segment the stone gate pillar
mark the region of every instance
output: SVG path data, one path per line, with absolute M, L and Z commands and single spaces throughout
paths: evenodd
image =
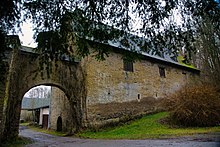
M 3 138 L 4 126 L 4 122 L 3 124 L 4 120 L 4 118 L 3 114 L 4 116 L 3 111 L 4 104 L 5 92 L 5 85 L 6 83 L 5 78 L 4 80 L 0 82 L 0 142 L 1 142 Z M 0 75 L 3 76 L 5 75 Z M 7 76 L 6 74 L 5 77 Z
M 21 73 L 21 65 L 19 65 L 19 50 L 17 46 L 13 51 L 9 65 L 8 73 L 6 81 L 5 88 L 3 111 L 2 124 L 3 122 L 2 128 L 3 126 L 3 134 L 2 139 L 7 140 L 9 140 L 17 138 L 19 131 L 18 133 L 19 121 L 20 113 L 21 101 L 19 93 L 19 84 L 23 84 L 20 82 L 22 77 Z

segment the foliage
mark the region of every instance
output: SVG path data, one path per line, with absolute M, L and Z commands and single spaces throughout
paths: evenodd
M 13 28 L 14 28 L 15 22 L 19 27 L 20 21 L 19 23 L 19 19 L 21 16 L 21 9 L 20 5 L 22 0 L 1 0 L 0 3 L 0 30 L 4 32 L 5 32 Z
M 78 37 L 85 39 L 92 38 L 99 41 L 105 42 L 113 38 L 119 41 L 122 36 L 121 42 L 122 44 L 124 39 L 132 39 L 140 47 L 142 51 L 160 55 L 160 52 L 164 52 L 164 48 L 168 49 L 170 54 L 177 54 L 177 50 L 184 48 L 189 54 L 189 59 L 191 56 L 191 52 L 193 52 L 193 44 L 199 33 L 198 28 L 202 19 L 207 14 L 211 22 L 219 22 L 219 10 L 215 1 L 211 0 L 207 0 L 191 1 L 187 0 L 181 1 L 177 0 L 165 1 L 134 1 L 136 0 L 128 1 L 129 0 L 121 1 L 96 1 L 86 0 L 66 1 L 62 0 L 58 1 L 50 1 L 38 0 L 36 1 L 25 1 L 25 10 L 28 11 L 25 16 L 25 18 L 31 17 L 36 25 L 37 32 L 54 31 L 63 38 L 63 36 L 67 36 L 72 31 L 76 32 L 79 36 L 71 37 L 75 40 Z M 127 35 L 127 33 L 141 34 L 145 39 L 136 40 Z M 98 59 L 102 59 L 107 52 L 103 49 L 99 49 L 94 51 L 94 52 L 98 53 Z M 78 48 L 79 53 L 86 55 L 89 53 L 87 44 L 83 45 L 87 47 Z M 66 38 L 58 43 L 61 45 L 68 44 L 69 40 Z M 108 31 L 114 31 L 114 27 L 122 31 L 114 35 Z M 57 49 L 63 53 L 63 48 L 67 54 L 68 52 L 67 47 L 62 47 Z M 138 27 L 136 26 L 138 20 L 140 22 Z M 66 31 L 61 28 L 65 25 Z M 108 25 L 100 27 L 103 23 Z M 71 15 L 75 12 L 75 16 Z M 175 16 L 179 17 L 179 21 Z M 216 27 L 215 29 L 220 29 Z
M 220 90 L 210 85 L 196 85 L 198 86 L 189 87 L 185 87 L 180 90 L 168 98 L 165 98 L 162 105 L 168 110 L 170 111 L 170 119 L 173 123 L 184 126 L 190 127 L 192 126 L 197 127 L 206 126 L 204 127 L 210 126 L 214 126 L 219 125 L 220 121 Z
M 1 77 L 0 75 L 0 81 L 3 83 L 0 83 L 1 84 L 3 84 L 5 80 L 4 73 L 5 75 L 6 69 L 6 65 L 3 61 L 4 57 L 4 53 L 6 45 L 4 44 L 6 44 L 5 41 L 5 35 L 0 28 L 0 73 Z
M 18 137 L 18 138 L 14 140 L 10 140 L 10 142 L 5 142 L 2 144 L 0 145 L 3 147 L 21 147 L 28 144 L 32 143 L 33 141 L 27 138 L 22 137 Z
M 186 60 L 187 60 L 187 59 L 180 55 L 180 56 L 177 57 L 177 59 L 178 63 L 179 63 L 190 68 L 195 68 L 194 65 L 190 64 L 192 63 L 187 63 L 183 61 Z
M 176 136 L 189 135 L 201 133 L 216 132 L 220 131 L 220 127 L 204 128 L 172 128 L 166 125 L 159 123 L 159 120 L 166 118 L 169 114 L 166 112 L 162 112 L 156 114 L 144 116 L 143 118 L 135 120 L 129 123 L 124 125 L 111 128 L 107 128 L 99 131 L 97 132 L 89 131 L 87 130 L 78 134 L 81 137 L 90 138 L 111 139 L 137 139 L 156 138 L 167 138 L 172 136 Z
M 41 70 L 45 68 L 49 72 L 51 68 L 52 61 L 62 60 L 62 56 L 67 56 L 70 60 L 74 59 L 75 54 L 70 46 L 77 45 L 76 53 L 82 57 L 84 57 L 91 53 L 99 60 L 103 60 L 108 56 L 109 50 L 101 47 L 92 50 L 86 40 L 91 39 L 97 42 L 108 43 L 108 40 L 119 42 L 126 48 L 134 52 L 146 52 L 155 55 L 163 56 L 163 51 L 168 54 L 177 56 L 179 50 L 184 49 L 191 59 L 191 53 L 195 51 L 194 44 L 195 40 L 201 35 L 200 28 L 203 19 L 208 17 L 210 22 L 216 24 L 213 29 L 219 31 L 219 6 L 217 2 L 213 0 L 200 0 L 196 1 L 192 0 L 156 0 L 152 1 L 134 0 L 97 1 L 87 0 L 57 0 L 53 1 L 41 0 L 2 0 L 0 3 L 0 28 L 1 32 L 7 33 L 16 27 L 19 28 L 20 24 L 27 19 L 31 19 L 35 26 L 36 37 L 38 42 L 38 48 L 41 53 Z M 133 37 L 137 35 L 140 37 Z
M 1 0 L 0 3 L 0 68 L 1 76 L 2 74 L 3 76 L 6 69 L 4 61 L 3 63 L 4 55 L 4 51 L 6 50 L 7 44 L 7 36 L 8 32 L 14 30 L 15 32 L 15 26 L 19 27 L 20 25 L 20 21 L 19 21 L 21 13 L 20 12 L 20 6 L 21 0 Z M 0 81 L 3 81 L 2 76 Z

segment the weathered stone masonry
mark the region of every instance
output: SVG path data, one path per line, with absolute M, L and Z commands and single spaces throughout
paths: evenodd
M 16 49 L 14 53 L 14 62 L 8 62 L 11 63 L 9 70 L 12 73 L 7 75 L 7 82 L 4 95 L 1 95 L 1 102 L 4 98 L 5 105 L 3 109 L 1 105 L 0 111 L 1 121 L 0 128 L 2 128 L 0 136 L 0 140 L 15 138 L 18 134 L 18 130 L 21 102 L 23 95 L 31 88 L 42 84 L 54 86 L 59 88 L 66 94 L 68 101 L 68 107 L 65 107 L 64 103 L 59 105 L 63 105 L 66 109 L 62 109 L 62 113 L 54 111 L 53 112 L 63 116 L 63 121 L 68 119 L 64 117 L 70 117 L 69 121 L 65 121 L 64 128 L 70 133 L 83 127 L 98 127 L 112 123 L 116 123 L 128 118 L 156 111 L 157 107 L 156 105 L 160 98 L 165 97 L 187 84 L 191 86 L 198 75 L 199 71 L 168 61 L 150 56 L 142 56 L 141 60 L 133 63 L 133 71 L 125 71 L 121 52 L 119 48 L 114 48 L 105 61 L 97 61 L 91 56 L 84 58 L 79 62 L 72 64 L 68 62 L 64 61 L 59 62 L 57 68 L 53 64 L 52 76 L 48 78 L 45 71 L 43 78 L 39 72 L 38 74 L 38 56 L 32 52 L 28 52 Z M 49 122 L 56 122 L 58 117 L 52 117 L 56 119 Z M 56 124 L 55 125 L 51 123 L 51 127 L 55 128 Z
M 81 60 L 80 64 L 85 74 L 85 90 L 86 99 L 83 99 L 85 105 L 83 113 L 83 126 L 88 127 L 95 127 L 95 128 L 125 120 L 130 118 L 157 111 L 157 103 L 160 99 L 168 96 L 187 84 L 190 86 L 198 76 L 199 71 L 195 69 L 191 69 L 187 67 L 174 63 L 168 61 L 162 60 L 147 56 L 143 56 L 142 60 L 133 63 L 133 72 L 127 71 L 124 70 L 124 64 L 121 53 L 116 51 L 117 52 L 111 52 L 105 61 L 98 61 L 91 56 L 85 58 Z M 68 107 L 61 107 L 61 104 L 56 102 L 54 102 L 53 108 L 54 113 L 58 113 L 55 107 L 60 107 L 63 110 L 62 117 L 65 121 L 66 119 L 65 111 L 69 112 Z M 165 71 L 165 77 L 160 75 L 160 67 Z M 51 118 L 51 123 L 56 122 L 58 115 L 54 118 Z M 54 129 L 57 127 L 53 124 L 50 128 Z M 70 126 L 66 126 L 63 123 L 63 127 L 67 128 L 71 128 Z M 58 98 L 59 92 L 53 96 Z M 51 98 L 53 101 L 60 100 Z M 55 106 L 55 103 L 59 104 L 59 106 Z M 59 97 L 63 99 L 64 95 Z M 66 105 L 64 101 L 62 105 Z
M 148 57 L 143 57 L 142 60 L 133 63 L 133 72 L 125 71 L 121 54 L 112 52 L 106 60 L 100 62 L 91 57 L 85 58 L 81 63 L 85 69 L 86 75 L 86 80 L 87 96 L 86 103 L 87 117 L 87 121 L 89 126 L 99 127 L 107 123 L 117 122 L 124 118 L 145 114 L 155 111 L 157 109 L 156 102 L 161 98 L 166 97 L 182 87 L 187 84 L 189 85 L 193 83 L 198 75 L 199 70 L 189 69 L 181 65 L 172 63 L 168 61 L 160 60 L 154 58 Z M 165 72 L 165 77 L 161 77 L 159 71 L 161 67 Z
M 82 99 L 85 99 L 84 93 L 85 89 L 83 86 L 84 78 L 82 70 L 78 63 L 69 64 L 71 63 L 64 61 L 58 63 L 57 69 L 53 64 L 53 69 L 50 79 L 47 75 L 45 70 L 43 78 L 38 71 L 39 67 L 39 63 L 37 55 L 32 52 L 28 52 L 18 49 L 14 49 L 12 54 L 12 58 L 8 59 L 10 64 L 9 73 L 5 76 L 7 76 L 6 86 L 5 90 L 4 95 L 1 95 L 1 100 L 3 99 L 5 105 L 1 109 L 3 110 L 0 115 L 2 119 L 1 124 L 1 129 L 0 140 L 12 139 L 18 137 L 18 130 L 20 114 L 21 107 L 21 103 L 23 96 L 27 91 L 33 87 L 44 84 L 45 85 L 49 85 L 58 87 L 64 91 L 68 98 L 71 109 L 69 112 L 72 116 L 74 121 L 70 125 L 77 129 L 81 128 L 82 122 L 82 106 L 84 106 Z
M 71 110 L 71 107 L 68 99 L 63 91 L 56 87 L 52 87 L 51 91 L 52 93 L 51 97 L 50 112 L 50 129 L 57 130 L 57 123 L 58 117 L 61 117 L 62 121 L 62 131 L 68 132 L 70 133 L 74 131 L 75 129 L 73 125 L 72 124 L 74 121 L 72 117 L 72 115 L 69 110 Z

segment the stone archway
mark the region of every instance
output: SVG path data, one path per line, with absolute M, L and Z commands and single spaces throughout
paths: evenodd
M 79 63 L 70 63 L 67 61 L 62 61 L 58 62 L 57 68 L 53 62 L 52 65 L 52 71 L 50 77 L 47 76 L 47 71 L 43 71 L 39 74 L 39 67 L 37 55 L 30 52 L 24 52 L 18 49 L 14 49 L 11 58 L 9 62 L 9 71 L 7 75 L 7 81 L 5 91 L 3 113 L 1 114 L 3 118 L 0 127 L 2 130 L 0 136 L 0 140 L 5 139 L 12 139 L 17 137 L 18 135 L 19 120 L 20 116 L 21 104 L 23 96 L 28 90 L 35 86 L 43 84 L 48 85 L 59 87 L 66 95 L 69 99 L 69 103 L 73 109 L 72 112 L 74 113 L 73 117 L 77 117 L 75 119 L 76 130 L 78 130 L 82 127 L 83 111 L 85 104 L 83 104 L 85 98 L 85 94 L 84 77 L 83 71 Z

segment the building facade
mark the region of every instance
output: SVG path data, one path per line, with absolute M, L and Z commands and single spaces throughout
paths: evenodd
M 74 131 L 74 126 L 72 126 L 72 122 L 74 122 L 72 118 L 73 113 L 72 115 L 71 111 L 72 112 L 69 102 L 69 101 L 67 97 L 64 92 L 60 89 L 56 87 L 52 86 L 54 87 L 51 87 L 51 97 L 50 112 L 50 116 L 49 121 L 50 129 L 56 130 L 59 131 L 71 132 L 70 129 L 73 129 Z
M 122 53 L 113 52 L 103 61 L 98 61 L 91 56 L 86 57 L 81 60 L 80 63 L 85 75 L 85 102 L 81 102 L 86 105 L 82 115 L 83 126 L 87 127 L 98 128 L 109 124 L 116 123 L 157 111 L 159 110 L 158 103 L 161 98 L 165 98 L 172 94 L 176 91 L 185 86 L 190 86 L 199 76 L 199 70 L 187 67 L 176 62 L 169 61 L 165 59 L 156 57 L 143 55 L 142 59 L 135 62 L 129 62 L 122 59 Z M 70 116 L 71 108 L 64 93 L 54 89 L 53 98 L 51 108 L 52 109 L 51 120 L 50 119 L 52 129 L 57 129 L 58 118 L 62 117 L 62 126 L 67 130 L 72 128 L 71 122 L 73 122 L 74 116 Z
M 49 127 L 49 122 L 48 124 L 49 118 L 50 102 L 50 98 L 28 98 L 24 97 L 22 101 L 21 112 L 20 116 L 20 120 L 22 120 L 26 122 L 32 122 L 36 123 L 46 129 Z

